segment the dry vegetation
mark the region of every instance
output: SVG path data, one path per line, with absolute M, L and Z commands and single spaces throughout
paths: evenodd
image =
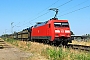
M 45 45 L 42 43 L 32 42 L 20 41 L 12 39 L 6 39 L 4 40 L 14 45 L 22 50 L 26 51 L 33 54 L 33 56 L 32 56 L 27 60 L 90 60 L 90 53 L 88 52 L 81 51 L 75 50 L 68 48 L 70 49 L 62 47 L 57 47 L 46 45 Z
M 90 40 L 86 41 L 88 42 L 82 41 L 73 40 L 72 43 L 69 44 L 74 44 L 81 45 L 90 46 Z

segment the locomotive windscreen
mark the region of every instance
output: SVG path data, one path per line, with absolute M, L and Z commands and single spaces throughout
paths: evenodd
M 69 23 L 67 22 L 54 22 L 54 26 L 57 27 L 69 27 Z

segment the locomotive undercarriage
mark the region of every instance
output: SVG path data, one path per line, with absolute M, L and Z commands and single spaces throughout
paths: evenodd
M 53 42 L 54 44 L 59 45 L 67 45 L 69 43 L 67 42 L 72 43 L 72 39 L 70 38 L 61 37 L 59 38 L 55 38 L 55 40 Z
M 42 36 L 38 37 L 32 37 L 34 38 L 30 40 L 33 41 L 42 42 L 46 44 L 50 44 L 53 45 L 51 44 L 58 45 L 67 45 L 69 43 L 67 42 L 72 43 L 72 38 L 62 37 L 54 37 L 56 38 L 52 41 L 50 41 L 50 36 L 49 38 L 45 37 L 40 37 Z

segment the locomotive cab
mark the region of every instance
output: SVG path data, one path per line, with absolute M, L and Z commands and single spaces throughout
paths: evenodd
M 71 36 L 69 23 L 68 20 L 60 20 L 56 19 L 52 19 L 48 22 L 51 26 L 51 33 L 52 37 L 51 41 L 53 41 L 55 43 L 60 43 L 67 44 L 68 42 L 72 42 Z
M 54 22 L 54 27 L 55 33 L 55 37 L 70 37 L 70 31 L 69 24 L 66 20 L 66 22 Z

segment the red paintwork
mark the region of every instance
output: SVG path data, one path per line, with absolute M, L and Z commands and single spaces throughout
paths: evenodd
M 68 20 L 49 20 L 48 23 L 42 26 L 36 27 L 37 28 L 32 28 L 32 32 L 31 36 L 51 36 L 51 41 L 52 41 L 56 38 L 54 37 L 59 37 L 59 38 L 63 36 L 68 38 L 72 36 L 71 35 L 70 33 L 65 33 L 65 30 L 69 30 L 70 32 L 70 27 L 60 27 L 62 28 L 58 27 L 60 28 L 55 28 L 54 26 L 54 22 L 68 22 Z M 55 33 L 55 30 L 60 30 L 60 33 Z M 49 24 L 51 24 L 50 27 L 49 29 Z M 57 35 L 59 36 L 54 36 Z M 62 32 L 61 33 L 61 31 L 62 31 Z

